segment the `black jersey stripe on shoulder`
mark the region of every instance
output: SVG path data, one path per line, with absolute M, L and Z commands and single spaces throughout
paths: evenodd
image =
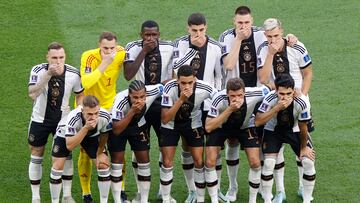
M 257 55 L 259 55 L 261 51 L 264 47 L 268 46 L 268 41 L 263 42 L 258 48 L 257 51 Z
M 171 81 L 171 82 L 166 84 L 164 90 L 165 93 L 168 93 L 170 89 L 174 87 L 175 86 L 177 86 L 177 82 L 175 81 Z
M 226 94 L 222 94 L 220 95 L 219 95 L 213 100 L 212 105 L 213 106 L 217 107 L 218 104 L 224 100 L 228 101 L 228 96 Z
M 234 28 L 230 28 L 232 29 L 229 29 L 225 31 L 220 35 L 219 40 L 220 42 L 224 42 L 226 36 L 227 36 L 234 33 Z
M 298 51 L 302 54 L 306 53 L 305 52 L 305 49 L 301 46 L 297 44 L 296 44 L 291 48 L 293 48 Z
M 208 42 L 217 46 L 221 49 L 222 49 L 222 47 L 220 43 L 212 38 L 209 37 L 209 38 Z
M 188 60 L 195 55 L 197 51 L 193 49 L 191 49 L 191 51 L 186 54 L 183 58 L 178 61 L 177 62 L 174 66 L 174 69 L 178 69 L 179 68 Z
M 120 101 L 116 107 L 118 109 L 122 110 L 124 107 L 128 102 L 128 96 L 125 97 Z
M 141 46 L 142 42 L 141 41 L 143 40 L 136 40 L 138 41 L 134 41 L 127 44 L 125 48 L 126 51 L 129 51 L 132 47 L 137 46 Z
M 155 88 L 151 90 L 147 90 L 146 92 L 147 96 L 149 94 L 158 94 L 159 92 L 159 88 Z
M 302 110 L 306 109 L 307 106 L 305 101 L 302 99 L 298 97 L 296 97 L 295 96 L 294 101 L 300 105 L 302 109 Z
M 66 70 L 66 71 L 74 73 L 78 75 L 79 77 L 80 75 L 80 71 L 74 67 L 67 64 L 65 64 Z
M 46 63 L 42 63 L 44 64 L 40 64 L 36 66 L 33 70 L 33 72 L 38 73 L 43 69 L 47 67 L 49 65 Z
M 178 47 L 181 40 L 182 41 L 188 41 L 188 39 L 189 35 L 184 35 L 186 36 L 183 36 L 177 39 L 173 42 L 174 47 Z
M 80 119 L 81 119 L 81 114 L 83 113 L 79 112 L 73 117 L 72 117 L 68 123 L 68 125 L 73 126 L 74 126 L 76 122 Z
M 259 96 L 263 96 L 263 92 L 261 91 L 253 91 L 249 92 L 245 92 L 245 96 L 248 97 Z
M 108 112 L 100 111 L 99 115 L 101 116 L 99 117 L 102 117 L 108 120 L 109 121 L 110 120 L 110 116 Z
M 273 100 L 277 98 L 277 93 L 275 92 L 269 95 L 270 96 L 265 97 L 265 99 L 267 102 L 271 102 Z
M 196 88 L 204 89 L 205 90 L 209 92 L 210 93 L 214 92 L 213 91 L 213 88 L 209 85 L 197 82 L 196 84 Z
M 174 42 L 164 40 L 160 40 L 159 43 L 159 45 L 171 45 L 172 47 L 173 43 Z

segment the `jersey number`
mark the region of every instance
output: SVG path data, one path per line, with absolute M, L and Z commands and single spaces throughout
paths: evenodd
M 241 66 L 241 73 L 253 73 L 255 70 L 255 62 L 250 62 L 248 66 L 248 68 L 246 64 L 247 63 L 242 63 Z
M 108 78 L 107 81 L 108 81 L 107 86 L 110 86 L 111 84 L 111 78 Z
M 150 79 L 151 77 L 150 82 L 152 84 L 156 84 L 156 76 L 157 78 L 156 73 L 152 72 L 151 74 L 150 72 Z

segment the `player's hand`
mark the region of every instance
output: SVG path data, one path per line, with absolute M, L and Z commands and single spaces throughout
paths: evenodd
M 193 94 L 193 89 L 191 88 L 186 88 L 182 90 L 180 96 L 180 100 L 184 102 Z
M 289 46 L 292 47 L 298 42 L 298 38 L 294 35 L 290 33 L 286 36 L 286 40 L 287 40 Z
M 279 41 L 270 43 L 269 46 L 269 54 L 274 55 L 281 50 L 281 43 L 279 43 L 280 39 Z
M 156 48 L 158 44 L 158 41 L 155 39 L 151 39 L 153 40 L 149 40 L 143 41 L 143 49 L 145 53 L 149 53 L 150 52 Z
M 315 151 L 309 147 L 307 145 L 306 147 L 300 150 L 300 158 L 306 157 L 312 160 L 313 161 L 315 161 Z
M 197 47 L 202 47 L 205 43 L 206 41 L 206 37 L 204 36 L 190 36 L 190 38 L 191 44 L 195 45 Z
M 101 169 L 108 168 L 110 165 L 108 158 L 108 156 L 104 153 L 99 153 L 101 154 L 97 154 L 96 161 L 96 166 L 99 170 L 99 168 Z
M 289 97 L 278 101 L 277 107 L 278 105 L 279 110 L 283 110 L 287 108 L 293 101 L 293 97 Z
M 235 33 L 236 31 L 236 39 L 241 40 L 241 41 L 249 38 L 251 34 L 251 27 L 249 26 L 250 27 L 236 28 Z
M 230 106 L 229 106 L 232 111 L 233 112 L 239 109 L 242 105 L 244 101 L 243 99 L 235 99 L 230 102 Z
M 61 75 L 63 72 L 63 68 L 59 65 L 61 64 L 57 64 L 56 63 L 52 64 L 49 64 L 48 71 L 47 70 L 48 75 L 53 76 Z
M 88 130 L 91 130 L 95 128 L 98 122 L 98 119 L 90 119 L 86 120 L 84 127 Z
M 110 65 L 113 61 L 116 55 L 116 51 L 114 50 L 109 53 L 108 54 L 102 51 L 101 52 L 102 62 L 108 65 Z
M 145 104 L 145 100 L 140 100 L 136 102 L 132 105 L 131 109 L 135 112 L 133 113 L 137 114 L 140 113 L 143 108 Z

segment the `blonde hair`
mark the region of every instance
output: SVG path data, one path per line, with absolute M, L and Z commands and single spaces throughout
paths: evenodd
M 280 20 L 279 20 L 275 18 L 269 18 L 265 20 L 263 24 L 263 28 L 265 31 L 270 30 L 277 28 L 277 27 L 281 29 L 282 28 Z

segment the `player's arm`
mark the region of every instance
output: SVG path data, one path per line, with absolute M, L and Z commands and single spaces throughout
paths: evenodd
M 74 135 L 72 136 L 66 136 L 66 146 L 69 151 L 71 151 L 79 145 L 87 134 L 91 128 L 88 127 L 90 126 L 85 125 L 80 129 L 81 130 Z
M 107 132 L 103 132 L 105 133 L 100 133 L 99 140 L 98 138 L 99 142 L 98 140 L 99 143 L 97 151 L 97 155 L 98 155 L 102 154 L 105 150 L 105 146 L 108 140 L 109 133 Z
M 302 74 L 303 78 L 303 82 L 301 91 L 304 95 L 308 95 L 308 93 L 310 89 L 312 81 L 313 73 L 312 69 L 312 65 L 310 63 L 310 65 L 303 69 L 301 69 Z
M 179 99 L 174 103 L 172 107 L 168 108 L 166 107 L 162 107 L 161 114 L 161 120 L 163 124 L 165 124 L 172 120 L 176 115 L 177 112 L 181 106 L 184 102 L 186 100 Z
M 123 119 L 119 120 L 117 120 L 113 119 L 113 132 L 115 135 L 119 135 L 120 134 L 124 131 L 131 121 L 136 113 L 133 109 L 134 108 L 130 108 L 130 109 Z
M 232 47 L 229 53 L 223 57 L 223 65 L 226 71 L 227 70 L 233 70 L 236 66 L 239 59 L 239 54 L 242 40 L 235 37 Z
M 31 99 L 34 100 L 44 91 L 52 75 L 48 74 L 48 71 L 45 72 L 41 78 L 41 80 L 35 84 L 29 85 L 28 90 L 28 94 Z
M 260 83 L 264 84 L 268 84 L 270 79 L 273 66 L 273 59 L 276 52 L 268 50 L 267 52 L 263 66 L 258 69 L 258 76 Z
M 79 92 L 81 93 L 77 93 L 75 96 L 76 103 L 77 105 L 81 105 L 83 100 L 84 94 L 83 92 Z
M 173 69 L 174 69 L 177 74 L 177 71 L 181 66 L 186 65 L 190 65 L 190 64 L 192 60 L 195 56 L 197 52 L 196 50 L 192 48 L 188 48 L 182 58 L 180 54 L 179 53 L 180 58 L 175 60 Z
M 266 110 L 262 112 L 263 111 L 259 111 L 256 113 L 255 120 L 255 125 L 256 127 L 261 126 L 265 124 L 270 120 L 281 110 L 286 108 L 284 102 L 280 102 L 280 100 L 276 105 L 271 108 Z M 265 99 L 264 100 L 259 109 L 263 109 L 262 108 L 263 105 L 268 106 L 270 105 L 264 103 Z
M 124 63 L 124 69 L 125 79 L 128 81 L 132 79 L 138 71 L 147 53 L 143 48 L 138 55 L 135 59 L 135 60 L 131 62 L 129 61 Z
M 230 107 L 228 107 L 218 116 L 217 117 L 213 117 L 207 116 L 205 126 L 205 130 L 209 133 L 218 128 L 226 121 L 233 111 Z
M 307 146 L 308 138 L 308 133 L 307 122 L 305 121 L 299 121 L 298 124 L 300 131 L 300 143 L 301 141 L 300 150 L 300 158 L 304 156 L 314 161 L 315 159 L 315 151 Z

